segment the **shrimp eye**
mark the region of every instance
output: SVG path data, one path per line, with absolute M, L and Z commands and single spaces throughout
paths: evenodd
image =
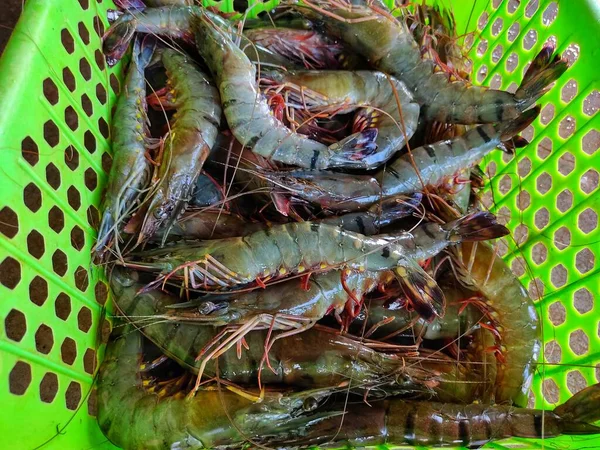
M 303 410 L 307 412 L 315 410 L 318 406 L 318 401 L 313 397 L 309 397 L 304 400 L 304 401 L 302 406 Z
M 207 301 L 201 304 L 198 308 L 198 312 L 202 315 L 207 315 L 214 311 L 216 309 L 216 305 L 213 302 Z

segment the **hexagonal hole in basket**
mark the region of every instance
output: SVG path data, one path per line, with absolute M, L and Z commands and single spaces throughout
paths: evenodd
M 35 276 L 30 283 L 29 288 L 29 297 L 31 301 L 38 306 L 42 306 L 48 298 L 48 284 L 45 279 L 39 276 Z
M 586 288 L 581 288 L 574 292 L 573 297 L 573 307 L 577 310 L 579 314 L 585 314 L 589 312 L 593 309 L 594 305 L 594 299 L 590 291 Z
M 578 221 L 577 223 L 578 227 L 583 233 L 588 234 L 597 229 L 598 223 L 598 216 L 596 212 L 590 208 L 586 208 L 578 217 Z
M 562 175 L 566 176 L 570 174 L 574 170 L 575 166 L 575 158 L 572 153 L 567 151 L 558 159 L 557 164 L 557 169 Z
M 536 30 L 532 29 L 531 29 L 524 35 L 523 40 L 523 48 L 526 50 L 530 50 L 537 42 L 538 37 L 537 32 Z
M 22 156 L 31 166 L 35 166 L 39 160 L 39 150 L 37 145 L 33 139 L 28 136 L 22 141 L 21 146 L 21 152 Z
M 6 206 L 0 210 L 0 232 L 6 237 L 10 239 L 14 237 L 19 232 L 18 216 L 10 207 Z
M 564 139 L 568 139 L 574 132 L 576 128 L 576 119 L 570 115 L 561 120 L 559 127 L 559 136 Z
M 9 374 L 9 390 L 12 394 L 17 395 L 23 395 L 27 390 L 32 380 L 31 367 L 28 363 L 21 361 L 17 361 L 15 365 L 11 370 Z
M 582 149 L 586 154 L 591 155 L 595 153 L 600 147 L 600 132 L 597 130 L 592 130 L 587 132 L 582 139 Z
M 57 206 L 53 206 L 50 210 L 48 214 L 48 222 L 49 226 L 53 231 L 57 233 L 57 234 L 61 232 L 64 227 L 64 213 Z
M 549 223 L 549 212 L 547 208 L 543 207 L 539 209 L 535 212 L 534 219 L 534 223 L 536 227 L 540 230 L 541 230 L 546 227 Z
M 68 263 L 66 254 L 60 250 L 56 250 L 52 256 L 52 264 L 53 270 L 56 274 L 60 276 L 64 276 L 68 269 Z
M 548 316 L 550 320 L 553 325 L 558 326 L 562 325 L 566 320 L 566 309 L 560 301 L 556 301 L 551 304 L 548 308 Z
M 0 283 L 7 288 L 12 290 L 18 285 L 21 279 L 21 268 L 20 263 L 13 258 L 9 256 L 4 259 L 0 264 Z
M 60 187 L 61 181 L 60 171 L 58 169 L 52 162 L 46 168 L 46 179 L 49 185 L 55 190 L 56 190 Z
M 48 102 L 52 105 L 56 105 L 59 100 L 59 95 L 58 88 L 54 82 L 51 78 L 46 78 L 43 82 L 43 92 L 44 96 Z
M 566 227 L 562 225 L 554 234 L 554 243 L 555 247 L 559 250 L 563 250 L 569 247 L 571 243 L 571 235 L 570 230 Z
M 567 282 L 568 271 L 563 264 L 558 264 L 551 269 L 551 281 L 553 285 L 557 288 L 564 286 Z
M 598 188 L 599 182 L 599 173 L 594 169 L 590 169 L 581 176 L 580 181 L 580 188 L 585 194 L 589 194 Z
M 564 213 L 573 206 L 573 196 L 572 192 L 568 189 L 563 189 L 556 198 L 556 207 L 560 212 Z
M 543 160 L 547 158 L 551 153 L 553 148 L 553 141 L 547 137 L 545 137 L 538 143 L 537 150 L 537 154 L 539 158 Z
M 65 393 L 65 403 L 67 408 L 71 410 L 76 410 L 81 400 L 82 393 L 81 392 L 81 387 L 79 383 L 75 382 L 71 382 L 68 387 Z
M 544 349 L 544 357 L 546 361 L 551 364 L 557 364 L 561 362 L 562 356 L 562 350 L 559 344 L 554 340 L 553 340 L 546 343 Z
M 35 343 L 37 351 L 43 354 L 49 354 L 53 347 L 54 343 L 54 338 L 53 333 L 51 328 L 44 324 L 41 324 L 37 330 L 35 334 Z
M 6 336 L 13 341 L 20 342 L 24 336 L 26 332 L 27 328 L 26 318 L 24 314 L 20 311 L 16 309 L 12 309 L 7 315 L 4 321 L 4 325 Z
M 535 264 L 540 265 L 544 263 L 547 259 L 548 251 L 546 247 L 542 242 L 538 242 L 533 246 L 531 250 L 532 260 Z
M 75 149 L 70 144 L 65 150 L 64 154 L 64 158 L 65 164 L 70 170 L 75 171 L 79 166 L 80 159 L 79 156 L 79 152 Z
M 595 256 L 589 248 L 585 248 L 581 250 L 576 254 L 575 264 L 577 269 L 582 275 L 587 273 L 594 269 L 595 263 Z
M 569 347 L 576 355 L 581 356 L 587 353 L 589 349 L 589 339 L 586 333 L 583 330 L 579 329 L 574 331 L 569 334 Z
M 41 191 L 34 183 L 30 183 L 23 189 L 23 202 L 27 208 L 33 212 L 37 212 L 41 208 L 42 202 L 42 196 Z
M 542 172 L 536 179 L 536 189 L 539 194 L 546 194 L 552 187 L 552 177 L 546 172 Z
M 572 370 L 567 373 L 567 388 L 573 395 L 587 387 L 587 383 L 585 379 L 579 370 Z
M 55 398 L 58 391 L 58 379 L 57 375 L 51 372 L 47 372 L 42 379 L 40 383 L 39 389 L 40 393 L 40 401 L 47 403 L 51 403 Z
M 548 26 L 552 24 L 556 18 L 558 14 L 558 4 L 556 1 L 552 1 L 546 8 L 543 12 L 542 17 L 542 22 L 544 26 Z
M 75 360 L 77 355 L 77 351 L 76 344 L 74 340 L 68 337 L 67 336 L 61 345 L 61 357 L 62 361 L 69 365 L 73 364 Z
M 55 301 L 55 312 L 56 316 L 66 322 L 71 312 L 71 301 L 69 296 L 64 293 L 60 293 L 57 297 Z
M 507 33 L 507 37 L 510 42 L 513 42 L 518 36 L 520 32 L 520 25 L 518 22 L 514 22 L 509 28 Z
M 585 97 L 583 104 L 583 113 L 588 116 L 592 116 L 597 113 L 600 108 L 600 92 L 597 90 L 595 90 Z

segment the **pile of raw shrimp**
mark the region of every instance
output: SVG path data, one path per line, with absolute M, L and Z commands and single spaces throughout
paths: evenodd
M 239 447 L 288 448 L 311 446 L 391 444 L 476 446 L 510 436 L 534 437 L 597 432 L 599 387 L 593 385 L 553 411 L 524 409 L 540 346 L 537 312 L 527 292 L 487 241 L 507 235 L 509 231 L 479 205 L 478 192 L 486 178 L 476 165 L 488 154 L 528 145 L 518 134 L 538 116 L 537 101 L 568 67 L 551 46 L 540 49 L 515 93 L 472 86 L 450 12 L 424 6 L 390 9 L 378 2 L 320 0 L 284 5 L 253 20 L 197 6 L 157 6 L 122 0 L 103 41 L 107 61 L 115 64 L 131 49 L 126 75 L 112 120 L 113 157 L 95 254 L 107 266 L 118 324 L 99 373 L 99 424 L 110 441 L 124 449 L 235 448 Z

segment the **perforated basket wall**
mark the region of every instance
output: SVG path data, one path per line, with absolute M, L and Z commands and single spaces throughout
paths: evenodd
M 0 317 L 0 402 L 3 411 L 0 423 L 0 448 L 26 449 L 43 448 L 72 449 L 113 448 L 96 426 L 93 376 L 103 355 L 99 348 L 107 290 L 99 270 L 91 266 L 90 253 L 98 220 L 98 207 L 111 159 L 108 139 L 111 113 L 122 77 L 122 64 L 108 70 L 100 50 L 110 0 L 29 0 L 0 63 Z M 532 143 L 513 157 L 496 156 L 483 165 L 492 178 L 483 200 L 512 229 L 514 238 L 500 244 L 500 251 L 536 299 L 543 322 L 543 358 L 534 382 L 530 405 L 550 408 L 585 386 L 600 381 L 600 267 L 598 171 L 600 164 L 600 100 L 597 62 L 600 55 L 600 4 L 593 0 L 471 0 L 443 1 L 455 10 L 459 33 L 475 30 L 471 54 L 475 81 L 494 87 L 515 90 L 528 63 L 546 41 L 554 40 L 573 65 L 544 99 L 541 117 L 524 134 Z M 600 436 L 546 440 L 543 444 L 563 448 L 600 447 Z M 540 441 L 516 439 L 492 446 L 539 447 Z M 273 1 L 252 8 L 253 15 L 275 5 Z M 212 3 L 233 12 L 233 2 Z

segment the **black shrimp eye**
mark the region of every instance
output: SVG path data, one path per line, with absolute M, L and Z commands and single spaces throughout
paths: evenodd
M 198 308 L 198 312 L 202 315 L 207 315 L 209 314 L 216 309 L 216 307 L 214 303 L 209 301 L 206 301 L 201 304 Z
M 302 406 L 304 411 L 309 412 L 315 410 L 318 406 L 318 401 L 313 397 L 309 397 L 304 400 L 304 401 Z

